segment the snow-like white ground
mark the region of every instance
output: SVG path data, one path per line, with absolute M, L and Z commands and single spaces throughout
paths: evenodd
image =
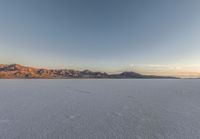
M 176 80 L 152 79 L 114 80 L 109 79 L 105 80 L 92 80 L 94 79 L 84 80 L 0 80 L 0 139 L 200 139 L 200 80 Z

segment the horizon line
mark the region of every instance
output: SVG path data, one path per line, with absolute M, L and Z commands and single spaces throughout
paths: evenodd
M 200 78 L 200 72 L 194 71 L 185 71 L 183 70 L 179 72 L 173 73 L 170 71 L 167 72 L 167 70 L 165 71 L 161 71 L 159 72 L 155 67 L 154 71 L 152 66 L 151 68 L 152 69 L 148 71 L 148 68 L 143 68 L 142 70 L 134 69 L 119 69 L 116 71 L 109 71 L 109 72 L 105 70 L 92 69 L 88 68 L 81 69 L 75 68 L 66 68 L 68 67 L 60 68 L 58 67 L 54 68 L 42 66 L 37 66 L 25 64 L 21 64 L 15 63 L 10 64 L 0 63 L 0 65 L 17 65 L 29 68 L 41 69 L 54 70 L 68 70 L 83 71 L 88 70 L 94 72 L 100 72 L 110 74 L 117 74 L 125 72 L 133 72 L 138 73 L 142 75 L 146 75 L 161 76 L 168 76 L 180 78 L 186 79 L 189 78 Z

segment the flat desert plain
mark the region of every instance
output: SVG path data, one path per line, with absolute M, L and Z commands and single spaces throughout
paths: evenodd
M 0 138 L 3 139 L 200 139 L 200 80 L 168 79 L 125 79 L 121 80 L 107 79 L 90 79 L 58 80 L 3 80 L 0 80 Z

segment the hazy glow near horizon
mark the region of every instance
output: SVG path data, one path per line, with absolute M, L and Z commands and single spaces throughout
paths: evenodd
M 52 0 L 48 1 L 42 0 L 1 0 L 0 5 L 0 63 L 18 63 L 26 65 L 53 68 L 70 68 L 99 70 L 111 72 L 118 72 L 124 70 L 134 70 L 142 73 L 164 75 L 174 75 L 191 77 L 200 76 L 200 18 L 200 0 L 144 0 L 140 1 L 126 0 L 65 0 Z

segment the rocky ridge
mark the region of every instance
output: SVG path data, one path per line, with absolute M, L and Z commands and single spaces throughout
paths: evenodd
M 119 74 L 110 74 L 103 72 L 95 72 L 88 70 L 80 71 L 76 70 L 62 69 L 47 69 L 28 67 L 17 64 L 9 64 L 11 65 L 4 64 L 0 64 L 0 78 L 7 79 L 32 79 L 36 78 L 41 79 L 60 79 L 79 78 L 113 78 L 117 79 L 140 78 L 177 78 L 175 77 L 158 76 L 150 75 L 144 75 L 134 72 L 123 72 Z

